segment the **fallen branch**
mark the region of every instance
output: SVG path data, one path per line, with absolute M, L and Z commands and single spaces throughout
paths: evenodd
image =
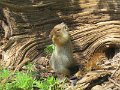
M 93 86 L 98 85 L 106 81 L 108 81 L 108 77 L 112 74 L 111 73 L 107 71 L 102 70 L 100 71 L 92 71 L 87 73 L 82 79 L 77 82 L 75 87 L 72 89 L 72 87 L 67 87 L 69 88 L 65 90 L 76 90 L 78 88 L 81 90 L 81 89 L 84 90 L 90 90 Z

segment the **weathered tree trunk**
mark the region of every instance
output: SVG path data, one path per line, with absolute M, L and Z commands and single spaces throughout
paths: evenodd
M 101 53 L 104 57 L 108 59 L 113 57 L 114 55 L 120 47 L 120 0 L 42 0 L 2 0 L 4 1 L 0 1 L 0 4 L 2 12 L 4 16 L 3 18 L 0 18 L 3 21 L 1 25 L 5 32 L 5 38 L 9 39 L 5 47 L 3 48 L 2 53 L 2 60 L 5 62 L 1 64 L 6 67 L 12 67 L 17 66 L 16 69 L 19 69 L 24 64 L 30 61 L 34 60 L 43 52 L 45 45 L 47 45 L 51 43 L 51 41 L 48 37 L 50 31 L 54 26 L 55 25 L 59 23 L 64 22 L 69 26 L 74 46 L 74 52 L 75 56 L 78 56 L 78 60 L 80 63 L 83 62 L 90 60 L 95 57 L 100 57 L 95 54 L 96 53 Z M 109 52 L 112 51 L 112 53 Z

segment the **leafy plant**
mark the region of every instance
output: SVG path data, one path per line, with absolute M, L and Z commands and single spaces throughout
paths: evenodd
M 27 71 L 26 72 L 30 74 L 33 74 L 33 69 L 34 65 L 30 63 L 31 64 L 26 65 Z
M 47 45 L 45 49 L 43 50 L 47 53 L 50 54 L 54 51 L 55 47 L 54 44 L 50 44 L 52 45 Z
M 55 84 L 56 86 L 58 82 L 59 84 L 59 80 L 54 78 L 55 77 L 51 77 L 45 78 L 41 81 L 34 78 L 34 74 L 30 73 L 33 72 L 33 66 L 34 65 L 30 64 L 25 67 L 27 67 L 27 71 L 22 72 L 24 71 L 19 72 L 21 71 L 15 72 L 12 76 L 8 76 L 11 75 L 12 71 L 11 73 L 8 69 L 1 69 L 0 72 L 1 76 L 0 74 L 0 80 L 5 79 L 9 77 L 11 78 L 10 80 L 5 82 L 6 83 L 1 83 L 0 86 L 0 90 L 34 90 L 34 88 L 37 88 L 37 90 L 58 90 L 57 88 L 59 87 L 56 87 L 56 89 L 51 89 L 54 88 Z M 58 89 L 61 90 L 63 89 Z
M 33 86 L 34 79 L 32 78 L 33 77 L 27 74 L 28 73 L 18 72 L 16 75 L 15 81 L 13 83 L 17 88 L 25 90 L 31 90 Z
M 35 83 L 36 87 L 37 87 L 41 90 L 53 90 L 50 88 L 55 87 L 53 86 L 59 82 L 58 80 L 57 80 L 53 77 L 48 77 L 48 78 L 42 81 L 37 81 L 35 82 L 36 84 Z
M 10 71 L 7 69 L 1 69 L 0 72 L 0 79 L 2 79 L 6 78 L 10 75 Z

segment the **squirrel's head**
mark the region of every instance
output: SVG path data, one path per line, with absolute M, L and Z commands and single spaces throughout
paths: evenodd
M 52 30 L 50 33 L 50 35 L 52 39 L 53 43 L 59 42 L 60 43 L 64 43 L 69 39 L 69 35 L 68 30 L 69 30 L 68 26 L 64 23 L 63 23 L 56 25 Z

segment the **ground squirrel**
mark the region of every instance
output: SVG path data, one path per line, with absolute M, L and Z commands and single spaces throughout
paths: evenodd
M 58 73 L 64 74 L 64 75 L 68 76 L 72 75 L 77 72 L 78 68 L 78 64 L 76 62 L 73 58 L 72 44 L 69 33 L 68 32 L 69 28 L 68 27 L 65 23 L 61 23 L 61 24 L 56 25 L 52 30 L 50 33 L 50 35 L 52 39 L 52 41 L 55 46 L 55 50 L 54 50 L 50 59 L 50 64 L 54 71 Z

